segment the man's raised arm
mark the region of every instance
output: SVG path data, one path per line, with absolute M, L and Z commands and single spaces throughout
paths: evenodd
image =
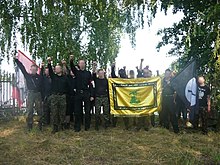
M 97 62 L 95 61 L 93 61 L 92 68 L 92 78 L 94 82 L 97 78 L 97 73 L 96 75 L 97 69 Z
M 111 66 L 111 77 L 113 78 L 117 78 L 116 74 L 115 73 L 115 64 L 114 62 Z
M 47 59 L 48 63 L 49 75 L 51 78 L 52 79 L 53 79 L 55 74 L 54 73 L 51 63 L 51 57 L 48 57 Z
M 14 57 L 14 60 L 17 65 L 23 74 L 26 79 L 28 76 L 29 75 L 24 66 L 17 58 L 18 57 Z
M 44 75 L 44 62 L 42 62 L 41 65 L 40 75 L 43 77 Z
M 78 71 L 73 62 L 74 60 L 74 55 L 70 55 L 70 68 L 73 73 L 76 74 L 77 70 Z
M 141 59 L 139 71 L 140 69 L 142 72 L 143 68 L 143 63 L 144 59 Z

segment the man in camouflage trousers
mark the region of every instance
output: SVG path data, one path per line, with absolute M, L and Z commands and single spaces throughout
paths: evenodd
M 104 122 L 104 128 L 105 128 L 109 127 L 110 121 L 110 113 L 108 91 L 108 81 L 106 77 L 105 78 L 105 73 L 103 69 L 99 69 L 97 73 L 98 73 L 98 77 L 97 78 L 96 71 L 97 63 L 95 62 L 93 62 L 93 75 L 94 87 L 94 91 L 92 94 L 93 97 L 95 97 L 95 128 L 98 132 L 101 121 L 100 115 L 101 111 L 101 107 L 103 107 L 103 112 Z
M 202 129 L 202 133 L 204 134 L 208 134 L 208 113 L 210 113 L 211 109 L 211 101 L 210 97 L 211 93 L 210 89 L 205 83 L 205 78 L 203 76 L 199 76 L 198 79 L 198 96 L 199 94 L 198 101 L 198 113 L 195 117 L 195 123 L 194 127 L 197 128 L 198 128 L 199 122 L 200 117 L 201 119 Z
M 53 133 L 59 132 L 58 131 L 60 126 L 61 129 L 63 129 L 65 121 L 66 115 L 66 95 L 64 94 L 65 95 L 59 94 L 52 94 L 50 99 L 51 99 L 52 118 L 53 128 L 54 126 L 52 134 Z
M 66 109 L 66 96 L 68 88 L 68 80 L 67 78 L 63 73 L 62 67 L 59 65 L 55 66 L 55 74 L 51 65 L 51 59 L 49 56 L 48 61 L 49 75 L 50 75 L 52 82 L 52 88 L 51 92 L 52 94 L 50 98 L 51 102 L 51 106 L 52 118 L 53 129 L 52 133 L 55 133 L 59 131 L 59 128 L 63 129 L 64 125 L 65 125 Z

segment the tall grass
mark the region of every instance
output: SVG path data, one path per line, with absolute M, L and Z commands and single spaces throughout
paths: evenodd
M 106 130 L 102 129 L 98 132 L 93 129 L 87 132 L 84 131 L 77 133 L 71 130 L 62 131 L 54 135 L 51 134 L 51 128 L 48 127 L 42 132 L 35 128 L 29 134 L 26 130 L 24 120 L 13 120 L 9 122 L 0 123 L 0 164 L 11 165 L 15 164 L 22 165 L 41 165 L 54 164 L 93 165 L 134 164 L 141 164 L 145 165 L 158 164 L 166 164 L 170 165 L 175 164 L 179 165 L 210 164 L 220 164 L 220 133 L 211 132 L 206 136 L 198 132 L 194 133 L 185 133 L 187 132 L 177 135 L 170 131 L 160 128 L 151 128 L 149 132 L 143 131 L 136 132 L 134 131 L 124 131 L 122 126 L 115 128 L 110 128 Z

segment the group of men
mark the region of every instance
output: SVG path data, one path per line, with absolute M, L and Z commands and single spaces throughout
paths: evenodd
M 27 106 L 27 110 L 28 114 L 27 119 L 27 124 L 28 130 L 31 130 L 33 126 L 33 116 L 35 109 L 39 117 L 38 126 L 40 130 L 42 130 L 42 126 L 52 124 L 53 129 L 51 133 L 55 133 L 61 130 L 70 128 L 70 122 L 74 120 L 74 128 L 75 132 L 81 131 L 81 126 L 83 122 L 87 132 L 90 129 L 91 121 L 91 113 L 94 105 L 95 109 L 95 129 L 98 130 L 101 124 L 101 106 L 103 111 L 104 124 L 104 128 L 109 127 L 111 123 L 114 128 L 117 124 L 117 118 L 110 116 L 108 82 L 104 69 L 97 69 L 97 62 L 93 62 L 92 69 L 92 73 L 86 69 L 86 64 L 85 60 L 81 59 L 78 60 L 78 64 L 74 64 L 75 59 L 73 55 L 70 55 L 69 64 L 70 62 L 69 68 L 65 60 L 53 67 L 51 57 L 47 58 L 47 66 L 42 62 L 40 74 L 37 74 L 38 67 L 36 65 L 32 65 L 29 74 L 26 70 L 22 63 L 15 57 L 15 62 L 25 76 L 28 91 Z M 166 69 L 163 81 L 162 100 L 162 109 L 160 112 L 160 125 L 168 129 L 171 123 L 175 133 L 179 133 L 178 118 L 182 112 L 184 120 L 186 117 L 186 109 L 183 104 L 181 104 L 175 91 L 170 84 L 173 75 L 171 70 Z M 205 84 L 204 76 L 198 77 L 199 89 L 199 111 L 193 124 L 196 129 L 198 125 L 200 115 L 202 119 L 202 127 L 203 133 L 207 133 L 207 114 L 210 110 L 210 89 Z M 149 130 L 150 122 L 154 127 L 154 113 L 150 116 L 146 117 L 134 117 L 130 118 L 126 117 L 123 118 L 124 125 L 127 130 L 132 126 L 137 130 L 143 129 L 147 131 Z M 134 70 L 130 70 L 128 76 L 126 73 L 126 67 L 120 69 L 117 77 L 115 71 L 115 64 L 112 64 L 111 69 L 111 78 L 135 79 L 135 74 Z M 144 69 L 143 66 L 143 59 L 141 59 L 140 67 L 136 67 L 137 71 L 137 78 L 150 78 L 153 74 L 147 65 Z M 175 107 L 179 107 L 178 114 Z

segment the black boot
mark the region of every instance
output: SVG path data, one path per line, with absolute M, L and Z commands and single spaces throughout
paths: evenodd
M 105 121 L 104 128 L 105 129 L 106 129 L 110 126 L 110 122 L 109 121 Z
M 28 131 L 31 131 L 33 127 L 32 124 L 27 124 Z
M 117 119 L 118 118 L 114 117 L 112 119 L 112 127 L 116 127 L 117 123 Z
M 85 127 L 85 131 L 89 131 L 90 128 L 89 127 Z
M 100 124 L 101 126 L 101 120 L 99 116 L 96 116 L 95 119 L 95 130 L 98 131 L 99 129 Z
M 74 130 L 76 132 L 80 132 L 81 130 L 81 126 L 76 123 L 76 121 L 75 119 Z
M 179 128 L 177 127 L 178 128 L 174 128 L 174 133 L 177 134 L 179 133 Z
M 52 134 L 56 134 L 54 133 L 58 132 L 58 126 L 56 125 L 53 126 Z
M 99 125 L 97 121 L 96 120 L 95 126 L 95 130 L 98 131 L 99 131 Z
M 42 130 L 42 122 L 38 122 L 38 127 L 41 132 Z
M 70 123 L 66 123 L 65 125 L 65 129 L 70 129 Z
M 145 131 L 149 131 L 149 128 L 147 127 L 144 128 Z
M 80 132 L 82 130 L 75 128 L 74 131 L 76 132 Z
M 60 128 L 63 132 L 66 128 L 66 123 L 62 123 L 64 124 L 61 124 Z

